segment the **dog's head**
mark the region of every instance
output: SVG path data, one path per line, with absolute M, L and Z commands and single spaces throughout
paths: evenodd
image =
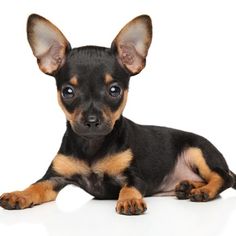
M 137 74 L 145 67 L 146 58 L 151 41 L 152 35 L 152 28 L 150 16 L 142 15 L 129 22 L 118 34 L 112 43 L 111 48 L 107 48 L 94 46 L 87 46 L 72 49 L 69 42 L 58 28 L 46 19 L 36 14 L 29 15 L 27 26 L 27 32 L 28 40 L 40 69 L 45 73 L 55 77 L 58 91 L 58 100 L 74 132 L 81 136 L 89 137 L 105 135 L 111 132 L 116 122 L 120 117 L 125 106 L 128 92 L 128 85 L 130 76 Z

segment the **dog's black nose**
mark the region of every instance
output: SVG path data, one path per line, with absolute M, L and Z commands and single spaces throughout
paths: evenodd
M 93 127 L 98 127 L 100 125 L 100 121 L 96 115 L 89 115 L 86 120 L 85 125 L 90 128 Z

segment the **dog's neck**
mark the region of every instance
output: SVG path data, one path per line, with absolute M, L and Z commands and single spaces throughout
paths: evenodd
M 104 142 L 105 136 L 101 136 L 97 137 L 82 137 L 81 144 L 82 144 L 81 147 L 86 155 L 87 156 L 91 157 L 96 155 L 96 153 L 98 153 L 102 146 Z
M 119 120 L 117 120 L 112 131 L 107 135 L 103 136 L 86 137 L 80 136 L 73 131 L 69 122 L 67 122 L 67 130 L 64 136 L 63 146 L 61 148 L 60 152 L 64 153 L 67 155 L 74 155 L 82 159 L 86 159 L 86 161 L 91 162 L 95 159 L 99 158 L 99 157 L 107 154 L 112 147 L 112 146 L 117 145 L 117 140 L 121 134 L 122 131 L 123 121 L 124 118 L 121 116 Z

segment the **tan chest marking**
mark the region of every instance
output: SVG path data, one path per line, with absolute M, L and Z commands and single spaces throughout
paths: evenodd
M 100 174 L 107 174 L 113 176 L 115 176 L 119 174 L 123 171 L 129 166 L 132 159 L 133 158 L 132 153 L 130 149 L 127 149 L 126 151 L 111 155 L 109 155 L 89 166 L 85 161 L 81 160 L 69 156 L 61 155 L 63 154 L 58 154 L 53 161 L 53 169 L 58 173 L 64 176 L 70 177 L 76 174 L 78 174 L 87 176 L 91 174 L 91 173 Z
M 71 176 L 75 174 L 88 175 L 90 172 L 90 167 L 83 161 L 69 156 L 61 155 L 63 154 L 59 154 L 54 158 L 53 163 L 53 169 L 58 173 L 62 175 L 67 177 Z
M 113 176 L 117 175 L 123 171 L 129 166 L 132 159 L 133 158 L 132 153 L 130 149 L 127 149 L 126 151 L 119 153 L 107 156 L 99 161 L 96 162 L 92 167 L 92 172 L 97 173 L 106 173 Z

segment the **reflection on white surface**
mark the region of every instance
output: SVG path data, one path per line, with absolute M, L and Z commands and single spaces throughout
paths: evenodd
M 157 197 L 145 198 L 148 205 L 148 210 L 145 215 L 132 217 L 119 215 L 115 213 L 115 201 L 108 201 L 94 200 L 88 195 L 77 196 L 81 194 L 75 190 L 67 189 L 56 202 L 49 203 L 22 211 L 12 211 L 0 210 L 0 235 L 8 236 L 9 235 L 38 235 L 42 236 L 47 235 L 53 235 L 57 236 L 66 235 L 92 235 L 93 233 L 97 235 L 142 235 L 173 235 L 177 236 L 190 235 L 202 235 L 206 236 L 225 235 L 234 235 L 236 231 L 234 225 L 236 217 L 236 191 L 229 190 L 223 194 L 223 196 L 211 202 L 205 203 L 193 203 L 185 200 L 181 201 L 177 200 L 173 197 Z

